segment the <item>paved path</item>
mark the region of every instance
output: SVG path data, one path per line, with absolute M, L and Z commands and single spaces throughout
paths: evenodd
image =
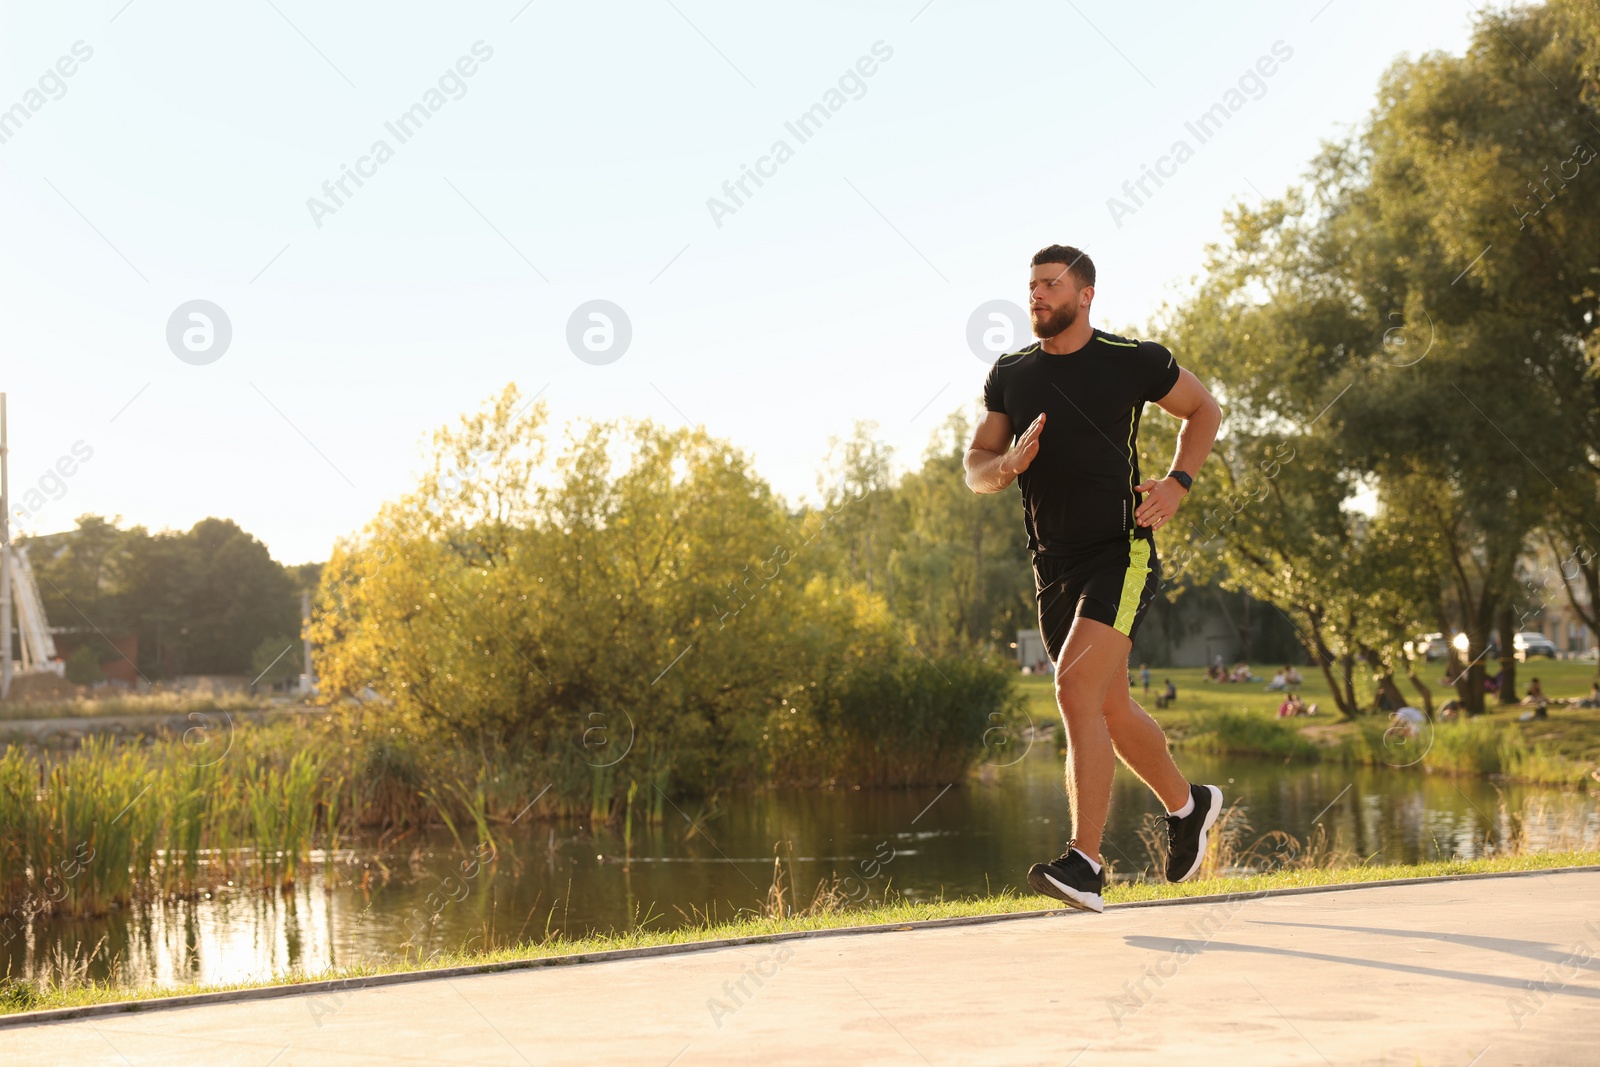
M 0 1029 L 0 1060 L 7 1064 L 241 1064 L 277 1067 L 304 1064 L 630 1064 L 683 1067 L 705 1064 L 911 1065 L 1296 1064 L 1496 1065 L 1600 1064 L 1600 872 L 1450 881 L 1025 919 L 987 924 L 823 938 L 439 980 L 353 991 L 119 1015 Z

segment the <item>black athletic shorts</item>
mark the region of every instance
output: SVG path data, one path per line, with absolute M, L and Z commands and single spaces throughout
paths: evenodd
M 1089 556 L 1068 556 L 1038 553 L 1033 556 L 1040 627 L 1052 664 L 1058 662 L 1074 618 L 1081 616 L 1106 624 L 1133 639 L 1159 586 L 1160 570 L 1152 539 L 1134 537 L 1125 546 L 1113 544 L 1109 549 Z

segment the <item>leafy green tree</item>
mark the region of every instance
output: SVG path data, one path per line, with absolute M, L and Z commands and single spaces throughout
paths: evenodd
M 257 647 L 251 657 L 251 670 L 255 685 L 268 687 L 298 678 L 303 669 L 302 642 L 297 638 L 288 637 L 281 634 L 264 639 Z
M 712 790 L 733 782 L 783 774 L 777 755 L 816 747 L 825 708 L 849 717 L 862 712 L 850 695 L 870 691 L 849 681 L 863 670 L 894 669 L 913 652 L 901 644 L 881 595 L 829 574 L 822 568 L 830 525 L 860 501 L 838 500 L 834 509 L 791 518 L 741 454 L 700 431 L 668 430 L 649 423 L 597 423 L 573 429 L 547 477 L 543 404 L 522 410 L 512 387 L 482 410 L 435 436 L 441 466 L 415 492 L 384 508 L 358 540 L 339 545 L 324 571 L 313 630 L 324 689 L 353 694 L 375 690 L 407 726 L 436 742 L 511 748 L 593 779 L 597 811 L 611 811 L 624 786 Z
M 1231 473 L 1251 443 L 1276 433 L 1301 456 L 1271 490 L 1295 502 L 1264 528 L 1247 517 L 1248 537 L 1209 538 L 1199 492 L 1184 519 L 1199 545 L 1217 544 L 1215 567 L 1272 595 L 1336 661 L 1365 660 L 1382 689 L 1398 664 L 1400 627 L 1422 622 L 1467 633 L 1470 645 L 1457 690 L 1470 711 L 1482 709 L 1485 647 L 1499 629 L 1505 700 L 1515 699 L 1513 636 L 1516 564 L 1539 529 L 1576 557 L 1595 517 L 1599 396 L 1591 357 L 1600 252 L 1600 180 L 1588 172 L 1600 119 L 1583 96 L 1593 41 L 1563 4 L 1486 15 L 1465 55 L 1401 60 L 1385 76 L 1373 116 L 1357 137 L 1327 147 L 1315 162 L 1306 188 L 1227 216 L 1225 240 L 1210 252 L 1206 283 L 1168 319 L 1176 340 L 1218 384 L 1227 417 L 1217 455 Z M 1347 505 L 1360 494 L 1377 504 L 1373 522 L 1355 523 Z M 1395 581 L 1407 558 L 1416 581 Z
M 906 525 L 892 560 L 894 613 L 929 646 L 949 654 L 981 648 L 1008 648 L 1017 629 L 1036 627 L 1031 566 L 1016 494 L 976 495 L 965 484 L 963 458 L 973 430 L 971 420 L 960 411 L 951 414 L 936 432 L 925 453 L 921 468 L 902 477 L 894 492 Z
M 106 643 L 96 654 L 111 653 L 107 635 L 133 631 L 139 635 L 138 671 L 155 681 L 170 673 L 245 673 L 257 646 L 269 635 L 299 631 L 300 607 L 294 578 L 268 554 L 266 547 L 229 520 L 205 519 L 188 531 L 151 534 L 141 525 L 124 529 L 100 516 L 84 515 L 74 531 L 30 539 L 28 547 L 50 623 L 91 633 L 95 642 Z

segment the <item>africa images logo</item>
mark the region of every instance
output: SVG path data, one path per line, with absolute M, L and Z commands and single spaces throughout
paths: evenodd
M 869 91 L 867 82 L 894 54 L 894 49 L 881 39 L 871 45 L 870 55 L 861 55 L 854 65 L 845 69 L 833 87 L 828 88 L 819 100 L 793 120 L 784 123 L 784 129 L 794 138 L 795 146 L 783 138 L 775 139 L 767 153 L 757 158 L 754 167 L 743 163 L 741 175 L 723 182 L 721 191 L 725 199 L 714 196 L 707 198 L 706 205 L 712 220 L 720 230 L 726 216 L 735 214 L 754 194 L 750 182 L 758 189 L 777 174 L 779 166 L 788 162 L 796 153 L 795 145 L 802 145 L 817 135 L 832 116 L 844 108 L 848 100 L 860 100 Z
M 1107 207 L 1112 220 L 1120 230 L 1125 216 L 1133 215 L 1155 195 L 1149 183 L 1158 189 L 1178 174 L 1178 167 L 1194 157 L 1197 145 L 1203 145 L 1220 133 L 1225 123 L 1251 100 L 1260 100 L 1268 91 L 1267 79 L 1277 73 L 1280 63 L 1286 63 L 1294 54 L 1293 48 L 1280 39 L 1270 46 L 1270 55 L 1263 55 L 1238 78 L 1236 86 L 1226 90 L 1220 99 L 1192 120 L 1184 123 L 1184 129 L 1195 139 L 1195 145 L 1181 137 L 1172 144 L 1168 153 L 1157 158 L 1154 165 L 1141 164 L 1141 175 L 1122 184 L 1125 200 L 1114 196 L 1107 198 Z

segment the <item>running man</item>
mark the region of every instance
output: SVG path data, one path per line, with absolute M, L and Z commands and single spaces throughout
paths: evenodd
M 1166 878 L 1182 882 L 1197 873 L 1223 798 L 1217 786 L 1189 784 L 1173 762 L 1161 727 L 1130 697 L 1127 667 L 1132 641 L 1160 581 L 1153 532 L 1170 520 L 1213 446 L 1221 409 L 1203 385 L 1160 344 L 1114 336 L 1089 326 L 1096 271 L 1089 257 L 1075 248 L 1052 244 L 1032 257 L 1030 313 L 1037 342 L 997 360 L 985 384 L 986 413 L 965 456 L 966 483 L 977 493 L 998 492 L 1018 482 L 1033 563 L 1041 631 L 1055 669 L 1056 692 L 1069 743 L 1065 778 L 1072 811 L 1072 839 L 1062 857 L 1032 866 L 1027 879 L 1034 889 L 1082 910 L 1103 911 L 1102 835 L 1110 804 L 1115 757 L 1119 757 L 1152 789 L 1167 810 L 1169 842 Z M 1183 421 L 1170 474 L 1158 480 L 1140 476 L 1136 433 L 1146 401 Z

